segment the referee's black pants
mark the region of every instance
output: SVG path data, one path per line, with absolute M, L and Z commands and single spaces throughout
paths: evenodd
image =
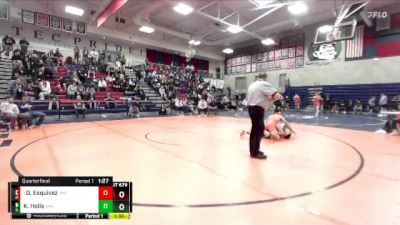
M 262 107 L 258 106 L 249 106 L 248 109 L 252 124 L 250 135 L 250 139 L 249 143 L 250 147 L 250 155 L 253 156 L 257 155 L 260 151 L 260 143 L 263 136 L 264 128 L 264 110 Z

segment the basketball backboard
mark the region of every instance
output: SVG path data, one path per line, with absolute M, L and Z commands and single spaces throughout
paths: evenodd
M 328 43 L 343 40 L 350 39 L 354 37 L 355 29 L 357 24 L 357 20 L 355 20 L 351 21 L 345 22 L 337 26 L 331 25 L 333 26 L 324 26 L 325 29 L 319 29 L 323 27 L 321 27 L 317 29 L 314 41 L 314 44 Z

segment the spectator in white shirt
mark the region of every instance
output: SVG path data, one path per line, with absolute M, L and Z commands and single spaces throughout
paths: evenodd
M 44 80 L 40 82 L 40 87 L 41 93 L 40 91 L 39 96 L 40 100 L 44 100 L 47 95 L 48 97 L 51 93 L 51 91 L 50 82 L 46 80 Z
M 107 89 L 107 83 L 105 79 L 103 78 L 101 78 L 98 82 L 98 90 L 101 91 L 106 91 Z
M 208 104 L 207 103 L 205 99 L 200 99 L 198 103 L 198 112 L 200 116 L 202 111 L 203 111 L 205 116 L 206 115 L 207 115 Z

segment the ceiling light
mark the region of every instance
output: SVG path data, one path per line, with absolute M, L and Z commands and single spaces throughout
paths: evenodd
M 235 34 L 241 32 L 243 30 L 240 26 L 234 25 L 232 25 L 228 27 L 227 30 L 228 31 Z
M 271 45 L 275 44 L 275 41 L 274 40 L 270 38 L 265 38 L 267 39 L 263 39 L 261 42 L 262 44 L 267 45 Z
M 139 29 L 139 31 L 146 33 L 153 33 L 154 32 L 154 28 L 147 26 L 141 26 Z
M 320 33 L 328 33 L 333 31 L 333 26 L 329 25 L 326 25 L 319 27 L 318 30 Z
M 192 39 L 191 40 L 187 42 L 191 45 L 195 45 L 196 46 L 201 44 L 201 41 Z
M 226 48 L 222 50 L 223 53 L 228 54 L 232 54 L 233 53 L 233 49 L 229 48 Z
M 193 9 L 192 7 L 188 5 L 183 3 L 180 3 L 176 5 L 173 9 L 174 11 L 183 15 L 187 15 L 191 13 L 192 11 L 193 13 Z
M 65 8 L 65 12 L 68 13 L 75 15 L 82 16 L 84 14 L 84 10 L 83 9 L 71 6 L 66 6 Z
M 293 14 L 296 15 L 297 15 L 307 12 L 308 8 L 306 4 L 302 2 L 298 2 L 288 5 L 288 11 Z

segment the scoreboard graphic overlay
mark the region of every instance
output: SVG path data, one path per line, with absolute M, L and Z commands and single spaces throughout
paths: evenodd
M 17 182 L 8 182 L 8 210 L 12 219 L 130 219 L 130 214 L 132 211 L 132 182 L 113 182 L 113 177 L 19 177 Z

